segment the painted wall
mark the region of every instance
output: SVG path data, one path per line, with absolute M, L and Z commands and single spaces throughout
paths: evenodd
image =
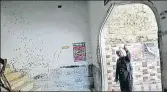
M 111 3 L 114 2 L 118 3 L 121 2 L 127 2 L 125 1 L 111 1 L 105 6 L 104 7 L 104 2 L 102 1 L 90 1 L 88 2 L 89 8 L 89 17 L 91 38 L 91 42 L 92 60 L 94 65 L 98 67 L 99 67 L 97 61 L 96 53 L 97 45 L 97 40 L 100 29 L 100 28 L 102 25 L 104 21 L 106 16 L 107 16 L 107 12 L 109 8 Z M 165 10 L 167 10 L 167 5 L 166 7 L 167 2 L 165 1 L 153 1 L 154 4 L 157 9 L 159 14 Z M 163 41 L 162 47 L 163 51 L 162 56 L 163 57 L 162 60 L 163 61 L 165 62 L 167 59 L 165 52 L 166 53 L 167 53 L 167 49 L 165 49 L 167 46 L 167 41 L 164 39 L 167 37 L 166 35 L 162 37 Z M 163 33 L 167 28 L 165 25 L 167 24 L 167 18 L 165 18 L 161 20 L 162 28 Z M 164 72 L 167 68 L 163 67 L 164 77 L 164 83 L 163 83 L 165 88 L 167 89 L 167 73 Z M 98 77 L 100 78 L 96 78 L 96 76 L 99 74 L 97 73 L 96 72 L 95 79 L 95 86 L 97 90 L 100 90 L 101 85 L 99 85 L 100 83 L 96 81 L 102 78 Z M 167 64 L 167 63 L 163 63 L 163 66 L 166 66 Z M 165 13 L 164 16 L 167 16 Z
M 101 73 L 103 70 L 104 69 L 100 69 L 100 66 L 102 65 L 98 65 L 101 63 L 99 61 L 99 64 L 98 64 L 96 51 L 97 49 L 97 40 L 100 29 L 101 26 L 106 16 L 104 16 L 108 13 L 106 13 L 110 5 L 109 3 L 107 6 L 104 6 L 104 2 L 102 1 L 88 1 L 89 9 L 89 20 L 90 30 L 91 48 L 92 58 L 92 62 L 95 66 L 94 73 L 94 81 L 95 89 L 98 90 L 102 90 L 101 88 L 102 84 L 101 86 L 102 82 L 101 77 L 102 76 Z
M 43 90 L 61 90 L 64 86 L 64 90 L 71 88 L 73 88 L 68 86 L 68 85 L 72 85 L 77 89 L 75 90 L 84 89 L 88 89 L 89 82 L 88 81 L 88 69 L 87 65 L 91 63 L 90 43 L 88 19 L 88 5 L 86 1 L 2 1 L 1 4 L 1 58 L 7 58 L 9 64 L 13 66 L 13 68 L 17 70 L 21 70 L 29 72 L 31 78 L 40 80 L 38 84 L 46 84 Z M 72 44 L 79 42 L 86 42 L 87 61 L 74 62 L 73 57 L 73 49 Z M 81 71 L 79 72 L 74 72 L 77 70 L 74 68 L 59 68 L 65 66 L 70 66 L 72 65 L 76 65 L 80 67 L 76 69 Z M 61 71 L 57 78 L 52 79 L 53 71 Z M 70 46 L 66 49 L 63 49 L 64 46 Z M 62 8 L 58 8 L 58 5 L 62 5 Z M 63 79 L 60 78 L 64 72 Z M 74 80 L 81 80 L 79 83 Z M 67 86 L 66 84 L 65 82 L 69 82 Z M 55 84 L 58 85 L 55 89 Z M 53 84 L 50 83 L 51 80 Z M 42 76 L 42 78 L 38 76 Z

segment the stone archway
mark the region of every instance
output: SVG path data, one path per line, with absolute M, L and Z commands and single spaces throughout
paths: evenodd
M 150 10 L 152 14 L 152 16 L 155 16 L 154 17 L 153 21 L 154 19 L 156 26 L 155 31 L 156 32 L 151 34 L 155 34 L 153 37 L 155 37 L 155 35 L 156 35 L 157 38 L 153 41 L 156 41 L 157 45 L 156 46 L 158 49 L 158 42 L 160 39 L 160 38 L 158 39 L 158 34 L 157 34 L 160 28 L 159 25 L 159 21 L 156 20 L 157 16 L 156 14 L 154 15 L 155 10 L 153 12 L 152 9 L 150 7 L 144 4 L 140 4 L 146 6 L 149 10 L 150 8 Z M 105 34 L 104 30 L 110 30 L 108 29 L 112 30 L 110 34 L 114 34 L 114 31 L 118 32 L 117 35 L 123 33 L 123 31 L 120 31 L 120 28 L 116 28 L 114 29 L 110 28 L 106 28 L 107 22 L 104 24 L 102 31 L 101 29 L 101 35 L 100 37 Z M 102 53 L 104 58 L 104 53 L 105 55 L 107 57 L 102 59 L 103 64 L 102 62 L 103 68 L 106 66 L 109 66 L 106 64 L 110 64 L 107 62 L 109 60 L 105 59 L 111 57 L 108 53 L 107 56 L 105 52 L 103 52 L 104 50 L 104 48 L 101 48 L 102 52 L 101 50 L 101 55 Z M 146 39 L 147 41 L 149 40 L 148 37 L 143 37 L 142 35 L 138 36 L 140 35 L 137 36 L 139 37 L 135 36 L 134 38 L 135 38 L 137 39 L 133 42 L 132 40 L 132 43 L 140 42 L 139 43 L 143 42 L 142 43 L 144 42 L 142 41 L 138 41 L 140 37 L 140 39 Z M 105 77 L 106 79 L 106 76 L 103 76 L 111 72 L 109 68 L 108 72 L 107 69 L 103 69 L 103 74 L 105 72 L 102 77 L 104 78 Z M 116 38 L 118 43 L 120 38 L 121 40 L 123 36 L 117 37 L 119 36 L 115 36 L 115 40 L 113 42 L 115 41 L 116 43 Z M 102 44 L 107 41 L 104 41 L 104 38 L 102 42 L 102 40 L 100 41 L 101 43 L 101 47 L 103 47 L 106 45 Z M 148 30 L 152 30 L 150 29 L 144 28 L 140 28 L 138 29 L 145 30 L 143 29 Z M 112 19 L 116 19 L 111 21 L 120 21 L 119 20 L 119 19 L 114 18 Z M 108 86 L 109 85 L 107 83 L 103 83 L 104 86 L 104 84 Z M 110 15 L 109 15 L 107 20 L 111 19 L 110 18 Z M 121 23 L 120 25 L 119 22 L 117 22 L 117 26 L 118 24 L 120 27 Z M 133 35 L 135 35 L 135 33 L 133 32 L 130 33 Z M 112 15 L 114 9 L 112 9 L 111 14 Z M 129 18 L 132 18 L 133 21 L 133 18 L 132 17 L 133 16 L 129 16 Z M 125 37 L 126 38 L 124 41 L 128 41 L 127 39 L 129 39 Z M 108 25 L 112 26 L 110 25 L 115 26 L 111 24 L 113 23 L 109 24 Z M 125 42 L 121 42 L 120 40 L 120 43 L 127 43 Z M 160 66 L 158 70 L 160 73 Z M 160 82 L 161 80 L 161 73 L 160 75 Z M 112 42 L 110 38 L 110 42 L 108 43 L 111 43 Z M 107 79 L 112 80 L 110 77 Z M 162 57 L 159 57 L 159 61 L 160 63 L 160 58 Z M 105 82 L 109 80 L 105 79 Z M 125 28 L 121 27 L 124 28 L 121 30 L 125 30 Z M 133 38 L 131 35 L 131 37 L 128 36 L 130 38 Z M 124 37 L 125 35 L 127 36 L 127 34 L 124 34 Z M 121 6 L 125 6 L 127 5 L 123 5 Z M 136 24 L 134 25 L 138 25 L 140 24 Z M 134 30 L 136 29 L 132 29 L 130 30 Z M 105 50 L 106 51 L 108 48 L 105 49 Z M 128 28 L 126 31 L 129 30 Z M 141 3 L 136 3 L 139 4 Z M 148 25 L 150 24 L 145 24 Z M 131 5 L 133 5 L 132 3 Z M 118 17 L 117 15 L 116 17 Z M 131 25 L 130 23 L 129 25 Z M 135 28 L 134 26 L 133 28 Z M 119 33 L 118 31 L 119 29 Z M 138 33 L 137 33 L 137 34 L 140 34 Z M 110 87 L 106 87 L 108 88 Z M 113 38 L 113 35 L 112 36 Z M 109 42 L 109 39 L 108 40 Z M 159 55 L 159 52 L 158 53 Z

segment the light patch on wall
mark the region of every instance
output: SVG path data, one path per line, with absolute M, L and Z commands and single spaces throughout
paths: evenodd
M 71 47 L 69 46 L 63 46 L 62 49 L 69 49 Z

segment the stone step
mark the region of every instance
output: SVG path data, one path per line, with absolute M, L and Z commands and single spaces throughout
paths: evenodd
M 11 86 L 12 90 L 13 91 L 17 91 L 15 92 L 20 91 L 31 91 L 29 90 L 36 91 L 41 91 L 41 89 L 40 88 L 36 88 L 34 87 L 34 83 L 31 81 L 30 81 L 28 76 L 27 75 L 23 75 L 21 72 L 17 72 L 11 69 L 9 64 L 7 64 L 5 70 L 5 72 L 4 73 Z M 2 88 L 1 92 L 2 91 L 6 91 L 6 90 Z
M 25 75 L 25 76 L 20 77 L 14 80 L 9 82 L 11 86 L 12 89 L 14 89 L 22 85 L 27 81 L 29 80 L 28 76 Z
M 18 78 L 22 76 L 22 73 L 18 72 L 11 72 L 13 73 L 9 73 L 5 75 L 8 81 L 11 81 Z
M 7 92 L 7 90 L 1 87 L 1 91 L 3 92 Z
M 33 86 L 34 83 L 31 81 L 27 81 L 27 82 L 20 86 L 14 89 L 14 91 L 31 91 L 29 90 L 33 89 L 34 84 Z
M 10 64 L 6 64 L 6 68 L 10 68 Z
M 1 87 L 1 91 L 0 92 L 8 92 L 5 88 Z
M 5 68 L 5 70 L 4 74 L 7 74 L 12 72 L 13 71 L 9 68 Z

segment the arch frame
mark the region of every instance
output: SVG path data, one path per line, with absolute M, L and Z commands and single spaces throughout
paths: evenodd
M 99 49 L 99 53 L 97 57 L 100 57 L 99 63 L 101 63 L 102 74 L 101 75 L 101 86 L 102 91 L 108 91 L 108 85 L 105 84 L 107 80 L 105 78 L 106 72 L 107 74 L 107 68 L 106 71 L 103 67 L 107 64 L 104 64 L 104 58 L 102 57 L 103 53 L 102 48 L 102 41 L 101 43 L 103 28 L 112 11 L 115 6 L 123 5 L 128 4 L 144 4 L 148 6 L 152 11 L 153 12 L 156 19 L 158 30 L 157 35 L 158 33 L 158 45 L 160 57 L 160 61 L 161 75 L 161 79 L 162 91 L 164 91 L 164 87 L 163 83 L 164 85 L 163 79 L 164 81 L 163 74 L 164 76 L 163 71 L 163 61 L 164 63 L 163 59 L 162 54 L 163 56 L 162 47 L 162 37 L 161 32 L 162 34 L 162 28 L 160 20 L 160 16 L 157 9 L 153 3 L 153 2 L 149 0 L 150 1 L 146 1 L 142 0 L 140 1 L 136 0 L 138 1 L 111 1 L 110 7 L 109 7 L 107 12 L 106 13 L 102 23 L 101 23 L 98 34 L 97 49 Z

